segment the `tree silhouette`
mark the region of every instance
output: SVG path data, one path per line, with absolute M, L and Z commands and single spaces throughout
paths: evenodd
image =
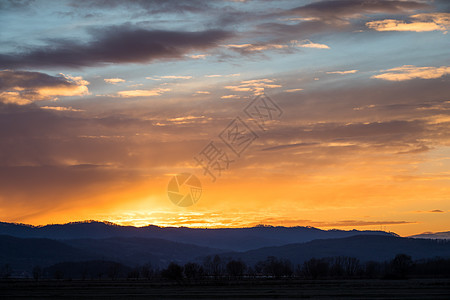
M 42 268 L 39 266 L 35 266 L 32 271 L 33 278 L 37 281 L 42 277 Z
M 140 271 L 141 277 L 148 279 L 152 278 L 154 274 L 154 271 L 152 265 L 149 263 L 142 266 Z
M 279 259 L 273 256 L 269 256 L 265 261 L 261 261 L 256 264 L 255 266 L 255 270 L 259 273 L 261 273 L 267 276 L 280 277 L 287 276 L 291 276 L 293 272 L 292 267 L 292 265 L 290 261 L 286 259 L 285 260 Z
M 227 263 L 226 268 L 228 275 L 235 278 L 240 277 L 242 276 L 246 268 L 246 266 L 244 262 L 236 260 L 232 260 Z
M 203 275 L 204 271 L 202 267 L 199 264 L 195 263 L 186 263 L 184 266 L 184 275 L 189 279 L 198 279 Z
M 4 278 L 9 278 L 12 274 L 12 269 L 10 265 L 9 264 L 5 264 L 1 267 L 0 271 L 1 277 Z
M 173 262 L 171 263 L 170 263 L 168 267 L 161 272 L 161 276 L 170 280 L 173 280 L 179 282 L 183 279 L 183 267 Z
M 108 270 L 108 277 L 113 280 L 114 280 L 118 277 L 120 270 L 121 265 L 118 263 L 112 263 Z
M 406 278 L 407 274 L 411 271 L 413 264 L 413 262 L 411 256 L 404 254 L 397 254 L 393 260 L 392 260 L 390 265 L 391 265 L 392 272 L 394 277 L 399 278 Z
M 324 259 L 317 259 L 313 258 L 303 263 L 303 272 L 306 277 L 310 277 L 311 278 L 316 279 L 320 277 L 324 277 L 327 275 L 329 267 L 329 263 Z
M 223 274 L 223 270 L 222 261 L 219 255 L 215 255 L 212 259 L 211 256 L 207 256 L 205 259 L 203 264 L 208 275 L 212 275 L 213 276 L 217 279 L 219 277 Z

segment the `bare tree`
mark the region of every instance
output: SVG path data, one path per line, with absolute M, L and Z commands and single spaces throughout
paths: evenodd
M 42 268 L 39 266 L 35 266 L 32 271 L 33 278 L 37 281 L 42 277 Z
M 244 262 L 236 260 L 232 260 L 227 263 L 226 267 L 228 275 L 235 278 L 240 277 L 242 276 L 246 268 L 246 266 Z
M 12 269 L 10 265 L 9 264 L 5 264 L 1 267 L 0 272 L 0 274 L 2 278 L 9 278 L 12 274 Z
M 413 264 L 413 262 L 411 256 L 404 254 L 397 254 L 393 260 L 391 262 L 391 268 L 394 276 L 398 278 L 406 278 L 407 274 L 411 271 Z
M 161 272 L 162 277 L 179 282 L 183 279 L 183 267 L 173 262 L 171 263 L 170 263 L 168 267 Z
M 203 267 L 196 263 L 188 263 L 184 265 L 184 273 L 186 277 L 187 278 L 191 280 L 192 279 L 196 280 L 200 278 L 203 274 L 204 272 Z

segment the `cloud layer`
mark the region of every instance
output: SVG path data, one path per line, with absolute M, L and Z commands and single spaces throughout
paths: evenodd
M 91 32 L 91 41 L 84 43 L 66 40 L 52 40 L 44 47 L 33 47 L 26 52 L 18 53 L 0 54 L 0 68 L 49 67 L 71 67 L 76 68 L 111 63 L 145 63 L 156 59 L 173 58 L 180 58 L 194 50 L 204 50 L 215 47 L 217 43 L 231 36 L 229 32 L 218 30 L 210 30 L 194 32 L 153 30 L 149 30 L 122 25 L 93 30 Z
M 0 101 L 4 103 L 11 103 L 21 105 L 28 104 L 35 101 L 48 100 L 55 100 L 62 96 L 81 96 L 89 94 L 88 87 L 89 83 L 81 77 L 75 77 L 68 75 L 61 74 L 57 77 L 38 72 L 17 71 L 9 70 L 0 71 Z
M 394 68 L 386 70 L 382 74 L 371 76 L 374 78 L 386 80 L 391 81 L 401 81 L 410 80 L 418 78 L 423 79 L 435 79 L 450 74 L 450 67 L 445 66 L 437 67 L 417 67 L 413 65 L 405 65 L 403 66 Z
M 201 226 L 249 226 L 265 222 L 278 225 L 289 225 L 378 228 L 382 225 L 402 234 L 413 234 L 419 231 L 445 231 L 450 224 L 445 213 L 420 213 L 416 212 L 449 211 L 450 95 L 448 52 L 448 6 L 445 1 L 380 1 L 376 0 L 312 1 L 209 1 L 203 0 L 183 1 L 125 1 L 81 0 L 49 5 L 44 1 L 2 1 L 0 17 L 5 25 L 0 40 L 0 219 L 38 224 L 100 218 L 131 224 L 145 224 Z M 175 173 L 192 173 L 199 177 L 204 187 L 202 199 L 195 206 L 182 210 L 167 200 L 167 182 Z M 214 184 L 194 159 L 210 141 L 230 155 L 231 162 Z M 238 116 L 258 136 L 240 157 L 235 156 L 219 136 Z M 283 112 L 279 119 L 265 120 L 266 130 L 261 130 L 257 122 L 272 115 L 265 103 L 251 101 L 265 92 Z M 242 131 L 236 129 L 227 133 L 230 138 Z M 245 114 L 250 105 L 254 114 Z

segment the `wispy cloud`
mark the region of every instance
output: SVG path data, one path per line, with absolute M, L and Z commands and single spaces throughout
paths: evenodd
M 209 55 L 205 54 L 198 54 L 196 55 L 189 55 L 190 58 L 197 59 L 204 59 Z
M 265 78 L 263 79 L 250 80 L 242 81 L 239 85 L 235 85 L 225 86 L 225 88 L 233 91 L 240 92 L 250 92 L 250 91 L 256 94 L 259 94 L 263 92 L 267 88 L 278 88 L 283 87 L 280 85 L 275 83 L 274 80 L 273 80 Z
M 162 76 L 144 77 L 149 80 L 161 81 L 163 79 L 180 79 L 185 80 L 192 79 L 193 77 L 189 75 L 164 75 L 166 76 Z
M 209 122 L 213 119 L 212 118 L 208 118 L 204 116 L 198 116 L 189 115 L 185 116 L 178 117 L 172 118 L 170 118 L 156 122 L 155 125 L 161 127 L 173 125 L 184 125 L 188 124 L 192 125 L 197 124 L 204 124 Z
M 222 98 L 220 99 L 238 99 L 241 97 L 237 95 L 225 95 L 220 97 Z
M 367 22 L 366 26 L 377 31 L 408 31 L 419 32 L 438 31 L 442 31 L 446 32 L 450 27 L 450 13 L 425 13 L 423 14 L 418 14 L 410 16 L 411 20 L 410 22 L 406 22 L 402 20 L 388 19 L 376 21 Z
M 325 73 L 328 74 L 337 74 L 342 75 L 349 74 L 353 74 L 359 71 L 357 70 L 348 70 L 346 71 L 330 71 Z
M 381 79 L 391 81 L 403 81 L 410 80 L 418 78 L 423 79 L 435 79 L 450 74 L 450 67 L 446 66 L 436 67 L 417 67 L 413 65 L 403 65 L 403 66 L 390 69 L 383 71 L 386 72 L 378 75 L 373 75 L 371 78 Z
M 331 48 L 327 45 L 318 43 L 315 43 L 309 40 L 304 40 L 300 41 L 295 40 L 291 41 L 295 47 L 308 48 L 325 49 L 329 49 Z
M 336 22 L 342 22 L 342 20 L 357 18 L 366 15 L 382 13 L 395 13 L 410 12 L 416 10 L 429 8 L 430 4 L 413 1 L 380 1 L 376 0 L 372 1 L 359 0 L 345 1 L 328 1 L 315 2 L 289 10 L 283 13 L 286 15 L 299 15 L 308 18 L 316 18 L 327 21 Z
M 121 91 L 117 92 L 117 96 L 120 97 L 126 98 L 137 97 L 143 97 L 158 96 L 166 92 L 167 92 L 171 90 L 168 88 L 154 88 L 156 89 L 146 90 L 131 90 Z
M 205 75 L 205 77 L 212 78 L 230 77 L 239 77 L 240 75 L 240 73 L 237 73 L 233 74 L 227 74 L 221 75 L 223 74 L 217 74 Z
M 212 94 L 208 91 L 197 91 L 193 94 L 196 95 L 207 95 Z
M 125 82 L 125 80 L 120 78 L 111 78 L 107 79 L 105 79 L 103 80 L 107 83 L 113 84 L 117 84 L 120 83 Z
M 186 79 L 184 80 L 190 79 L 193 77 L 191 76 L 180 76 L 174 75 L 170 75 L 168 76 L 160 76 L 160 78 L 165 79 Z
M 305 90 L 301 88 L 297 88 L 295 89 L 288 89 L 283 91 L 290 93 L 301 91 Z
M 265 148 L 260 151 L 269 151 L 287 149 L 301 147 L 312 146 L 320 144 L 318 143 L 295 143 L 293 144 L 279 145 L 266 148 Z
M 69 107 L 53 106 L 42 106 L 39 108 L 47 110 L 64 111 L 80 112 L 84 111 L 84 110 L 72 108 L 73 107 Z
M 424 211 L 418 210 L 420 211 L 415 211 L 415 213 L 445 213 L 446 211 L 438 209 L 434 209 L 432 210 Z
M 376 105 L 372 104 L 368 104 L 370 105 L 366 105 L 358 107 L 354 107 L 353 110 L 358 111 L 364 110 L 366 109 L 370 109 L 376 107 Z
M 324 44 L 315 43 L 309 40 L 305 40 L 299 41 L 295 40 L 291 40 L 288 44 L 263 43 L 247 44 L 229 44 L 224 46 L 226 47 L 239 52 L 243 54 L 254 52 L 259 52 L 271 50 L 284 50 L 284 51 L 298 47 L 303 48 L 329 49 L 331 48 Z
M 239 49 L 251 52 L 257 52 L 269 50 L 278 49 L 284 49 L 289 47 L 289 45 L 277 44 L 227 44 L 229 45 L 225 45 L 225 47 L 235 49 Z

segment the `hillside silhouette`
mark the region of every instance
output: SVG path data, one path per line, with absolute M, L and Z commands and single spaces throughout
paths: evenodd
M 164 269 L 172 263 L 179 265 L 194 263 L 200 265 L 209 260 L 213 264 L 212 258 L 222 262 L 237 261 L 232 268 L 239 267 L 239 262 L 248 265 L 255 265 L 271 256 L 294 265 L 300 265 L 312 259 L 321 259 L 333 257 L 348 257 L 363 263 L 372 261 L 381 262 L 389 260 L 401 253 L 417 260 L 441 258 L 446 259 L 450 258 L 450 241 L 446 240 L 411 238 L 404 238 L 391 233 L 376 231 L 358 231 L 324 230 L 308 227 L 283 227 L 261 226 L 250 228 L 201 229 L 183 228 L 162 228 L 154 226 L 141 227 L 123 226 L 100 222 L 80 222 L 60 225 L 51 225 L 36 227 L 22 224 L 0 223 L 0 262 L 5 274 L 31 274 L 33 269 L 37 267 L 41 270 L 50 270 L 51 265 L 67 268 L 73 266 L 79 268 L 90 261 L 111 263 L 96 263 L 99 268 L 120 266 L 121 274 L 131 272 L 129 268 L 137 266 L 150 265 L 158 269 Z M 87 267 L 92 277 L 94 273 L 91 267 Z
M 241 253 L 226 253 L 222 256 L 242 260 L 249 263 L 255 263 L 269 256 L 275 256 L 290 260 L 293 263 L 302 263 L 308 259 L 341 256 L 353 257 L 363 261 L 384 261 L 389 259 L 400 253 L 405 253 L 411 256 L 415 259 L 423 259 L 437 257 L 443 257 L 450 258 L 450 241 L 406 238 L 391 236 L 360 235 L 339 239 L 321 239 L 303 243 L 292 244 L 276 247 L 269 247 L 252 250 Z
M 334 230 L 323 230 L 311 227 L 258 226 L 247 228 L 217 228 L 211 229 L 179 227 L 160 227 L 152 225 L 142 227 L 122 226 L 107 222 L 87 221 L 56 225 L 34 226 L 22 224 L 0 222 L 0 234 L 8 235 L 25 238 L 77 239 L 102 239 L 114 237 L 125 237 L 156 238 L 214 248 L 225 249 L 232 251 L 244 251 L 263 247 L 280 246 L 293 243 L 300 243 L 320 239 L 343 238 L 361 234 L 370 235 L 396 236 L 396 234 L 382 231 Z

